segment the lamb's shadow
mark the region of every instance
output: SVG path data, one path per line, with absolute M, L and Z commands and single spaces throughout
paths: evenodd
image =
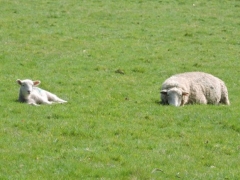
M 157 100 L 155 100 L 154 103 L 158 105 L 163 105 L 161 101 Z

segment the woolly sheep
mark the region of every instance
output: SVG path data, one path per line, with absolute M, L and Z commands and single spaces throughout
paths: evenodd
M 19 95 L 19 101 L 29 103 L 27 104 L 38 106 L 38 104 L 52 104 L 53 102 L 60 103 L 65 103 L 68 102 L 62 99 L 61 99 L 54 94 L 51 93 L 47 91 L 37 87 L 40 83 L 40 81 L 33 81 L 28 79 L 24 80 L 22 80 L 18 79 L 17 82 L 21 87 L 20 86 Z
M 164 81 L 162 85 L 161 92 L 161 98 L 162 104 L 167 104 L 175 106 L 182 106 L 185 104 L 213 104 L 218 105 L 216 104 L 222 103 L 227 105 L 231 105 L 228 98 L 228 91 L 223 81 L 213 75 L 202 72 L 188 72 L 180 74 L 174 75 Z

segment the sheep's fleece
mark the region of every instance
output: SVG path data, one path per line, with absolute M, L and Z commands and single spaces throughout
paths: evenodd
M 65 103 L 68 102 L 62 99 L 61 99 L 54 94 L 40 88 L 36 87 L 37 86 L 40 84 L 40 81 L 33 81 L 28 79 L 24 80 L 22 80 L 18 79 L 17 82 L 20 86 L 19 95 L 19 101 L 21 102 L 25 102 L 32 105 L 38 106 L 38 104 L 52 104 L 53 102 L 60 103 Z
M 230 105 L 228 97 L 228 90 L 223 81 L 213 75 L 202 72 L 185 72 L 187 73 L 177 74 L 172 76 L 164 81 L 162 85 L 161 92 L 161 104 L 167 104 L 175 106 L 182 106 L 185 104 L 217 104 L 221 103 L 223 104 Z

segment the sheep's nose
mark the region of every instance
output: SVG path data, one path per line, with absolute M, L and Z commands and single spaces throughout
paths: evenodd
M 31 91 L 30 90 L 26 91 L 28 92 L 29 95 Z

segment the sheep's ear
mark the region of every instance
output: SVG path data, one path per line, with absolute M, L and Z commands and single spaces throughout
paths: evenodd
M 16 82 L 20 85 L 22 84 L 22 82 L 19 78 Z
M 33 81 L 34 86 L 38 86 L 41 82 L 37 80 L 38 81 Z
M 167 90 L 161 90 L 160 93 L 163 94 L 167 94 Z
M 188 92 L 184 91 L 182 93 L 183 96 L 188 96 L 190 94 Z

